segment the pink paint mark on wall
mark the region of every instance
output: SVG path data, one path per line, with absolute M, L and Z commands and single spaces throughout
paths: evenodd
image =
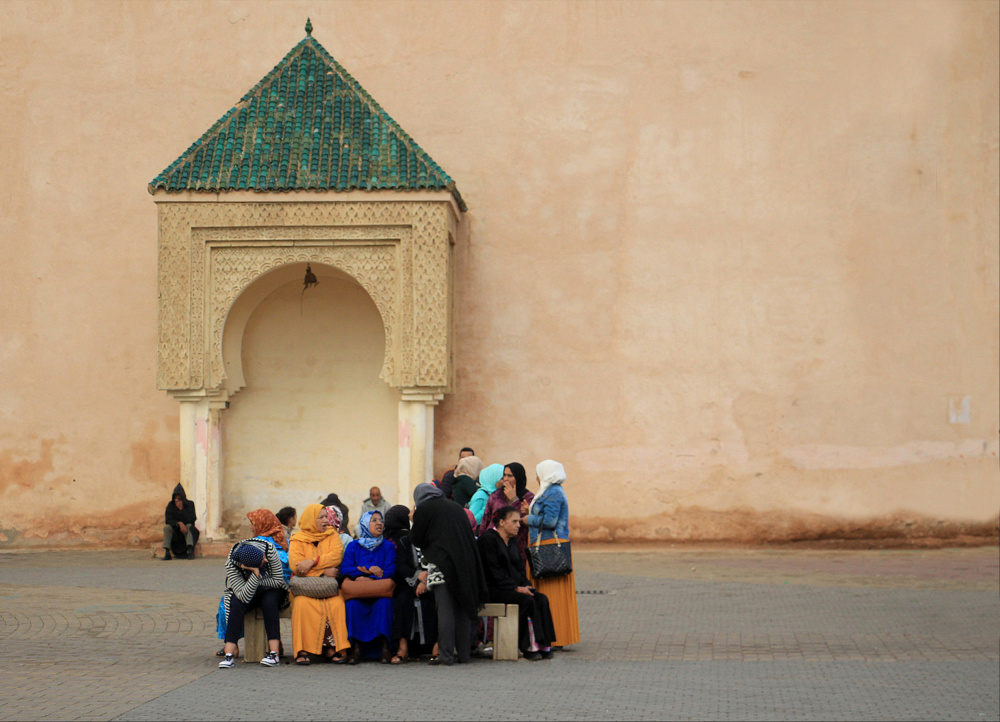
M 196 443 L 199 448 L 208 448 L 208 427 L 207 420 L 199 418 L 196 422 Z
M 410 423 L 408 419 L 399 420 L 398 429 L 398 444 L 399 448 L 409 448 L 410 444 Z

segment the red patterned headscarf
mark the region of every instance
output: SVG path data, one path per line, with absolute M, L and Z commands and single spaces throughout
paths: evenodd
M 343 519 L 343 513 L 337 506 L 327 506 L 325 508 L 328 524 L 331 527 L 340 532 L 341 530 Z
M 253 531 L 255 536 L 266 536 L 271 538 L 277 545 L 286 550 L 288 549 L 288 544 L 285 538 L 284 528 L 275 515 L 270 511 L 266 509 L 259 509 L 246 514 L 252 525 Z

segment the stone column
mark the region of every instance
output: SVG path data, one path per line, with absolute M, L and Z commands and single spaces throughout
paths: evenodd
M 194 501 L 198 518 L 196 525 L 201 532 L 203 540 L 226 539 L 221 523 L 222 502 L 221 497 L 221 412 L 227 406 L 224 400 L 210 397 L 202 391 L 185 394 L 173 394 L 180 403 L 180 433 L 181 481 L 189 497 Z
M 412 491 L 417 484 L 431 481 L 433 476 L 434 420 L 434 408 L 443 397 L 443 394 L 417 389 L 401 389 L 402 395 L 399 403 L 398 424 L 398 491 L 397 503 L 412 507 Z

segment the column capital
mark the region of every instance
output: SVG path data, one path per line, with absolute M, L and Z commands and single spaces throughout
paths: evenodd
M 427 405 L 437 405 L 444 397 L 444 393 L 436 388 L 400 388 L 401 396 L 400 400 L 407 402 L 421 402 Z
M 215 388 L 207 389 L 170 390 L 166 393 L 179 402 L 192 402 L 209 401 L 213 408 L 227 408 L 229 395 L 224 389 Z

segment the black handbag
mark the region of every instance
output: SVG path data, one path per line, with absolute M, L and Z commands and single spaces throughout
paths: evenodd
M 571 543 L 567 540 L 557 540 L 557 543 L 542 545 L 539 538 L 537 543 L 528 547 L 528 557 L 532 579 L 541 579 L 569 574 L 572 570 Z

